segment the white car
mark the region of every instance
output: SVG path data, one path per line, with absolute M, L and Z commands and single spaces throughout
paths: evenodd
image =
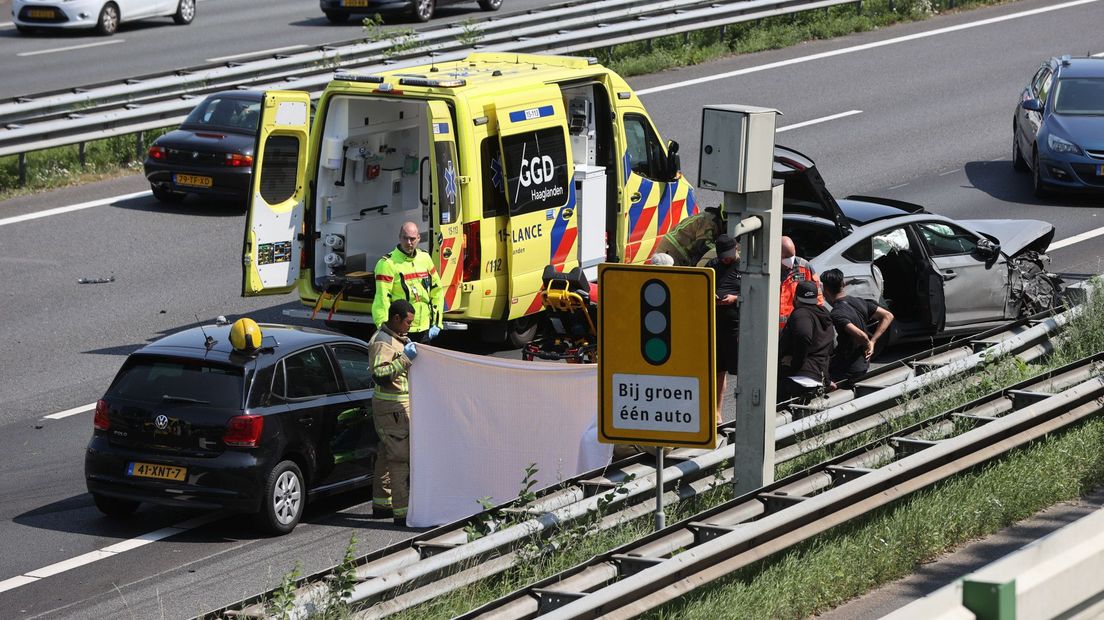
M 156 17 L 172 17 L 177 24 L 185 25 L 193 21 L 196 10 L 196 0 L 12 0 L 12 17 L 17 29 L 24 34 L 41 28 L 92 29 L 103 35 L 112 35 L 121 23 Z

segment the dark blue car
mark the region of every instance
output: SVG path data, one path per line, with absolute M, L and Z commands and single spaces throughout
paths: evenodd
M 1104 58 L 1086 57 L 1073 58 L 1069 55 L 1051 59 L 1043 64 L 1023 91 L 1013 121 L 1013 163 L 1016 170 L 1032 172 L 1035 195 L 1042 197 L 1053 191 L 1087 191 L 1104 192 Z

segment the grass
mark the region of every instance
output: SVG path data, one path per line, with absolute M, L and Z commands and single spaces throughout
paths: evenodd
M 916 494 L 756 564 L 651 613 L 653 618 L 805 618 L 909 573 L 944 552 L 973 539 L 987 535 L 1055 503 L 1076 498 L 1104 483 L 1104 419 L 1097 418 Z M 1104 293 L 1092 295 L 1085 311 L 1067 326 L 1062 344 L 1042 364 L 1027 364 L 1012 356 L 992 361 L 969 379 L 948 381 L 932 386 L 900 403 L 909 413 L 889 424 L 894 431 L 1007 386 L 1104 350 Z M 534 553 L 547 543 L 533 540 L 524 562 L 498 576 L 464 588 L 404 612 L 395 617 L 420 620 L 457 615 L 652 532 L 651 514 L 609 531 L 596 531 L 585 524 L 574 529 L 589 534 L 568 535 L 555 554 Z M 779 479 L 893 432 L 884 427 L 836 445 L 826 446 L 776 469 Z M 670 524 L 730 499 L 730 486 L 723 485 L 701 496 L 666 508 Z M 1100 282 L 1093 283 L 1094 291 L 1101 291 Z
M 806 41 L 825 39 L 876 29 L 899 23 L 925 19 L 939 12 L 1005 3 L 1006 0 L 864 0 L 863 4 L 846 5 L 776 17 L 644 42 L 590 50 L 582 53 L 600 58 L 609 67 L 626 77 L 654 73 L 673 68 L 698 64 L 728 56 L 787 47 Z M 0 157 L 0 200 L 44 190 L 118 177 L 140 170 L 145 148 L 137 148 L 137 135 L 128 135 L 87 142 L 85 166 L 81 165 L 77 145 L 47 149 L 26 154 L 27 179 L 21 185 L 19 177 L 18 155 Z M 473 39 L 479 36 L 477 29 L 465 26 L 460 39 Z M 143 142 L 146 146 L 167 129 L 145 132 Z M 396 45 L 402 47 L 403 37 L 389 32 L 390 37 L 398 37 Z

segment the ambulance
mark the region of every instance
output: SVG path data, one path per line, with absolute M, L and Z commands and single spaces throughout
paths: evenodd
M 644 263 L 663 234 L 698 210 L 692 188 L 680 173 L 676 142 L 665 145 L 641 102 L 622 78 L 590 58 L 502 53 L 474 53 L 462 60 L 368 74 L 339 71 L 321 94 L 311 126 L 312 104 L 307 92 L 269 91 L 264 94 L 244 243 L 243 296 L 279 294 L 297 290 L 303 306 L 284 313 L 323 320 L 332 325 L 370 323 L 376 261 L 396 247 L 402 224 L 415 221 L 422 233 L 422 248 L 431 254 L 444 288 L 443 314 L 446 329 L 480 329 L 485 339 L 522 345 L 534 335 L 541 306 L 542 273 L 547 265 L 566 272 L 578 267 L 593 279 L 600 262 Z

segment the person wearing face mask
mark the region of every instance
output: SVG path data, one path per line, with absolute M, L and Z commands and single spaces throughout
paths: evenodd
M 417 224 L 407 221 L 401 227 L 399 241 L 395 249 L 380 259 L 375 266 L 374 275 L 376 289 L 372 307 L 373 321 L 377 327 L 387 322 L 389 309 L 393 300 L 405 299 L 415 307 L 415 317 L 409 332 L 410 341 L 425 343 L 439 335 L 443 319 L 444 291 L 433 260 L 427 252 L 418 248 L 421 237 Z
M 817 290 L 816 305 L 823 306 L 824 300 L 819 277 L 806 260 L 796 256 L 796 246 L 790 237 L 784 235 L 781 239 L 781 258 L 782 269 L 780 281 L 779 315 L 779 330 L 783 330 L 794 308 L 794 300 L 798 285 L 804 281 L 811 281 L 815 283 Z

